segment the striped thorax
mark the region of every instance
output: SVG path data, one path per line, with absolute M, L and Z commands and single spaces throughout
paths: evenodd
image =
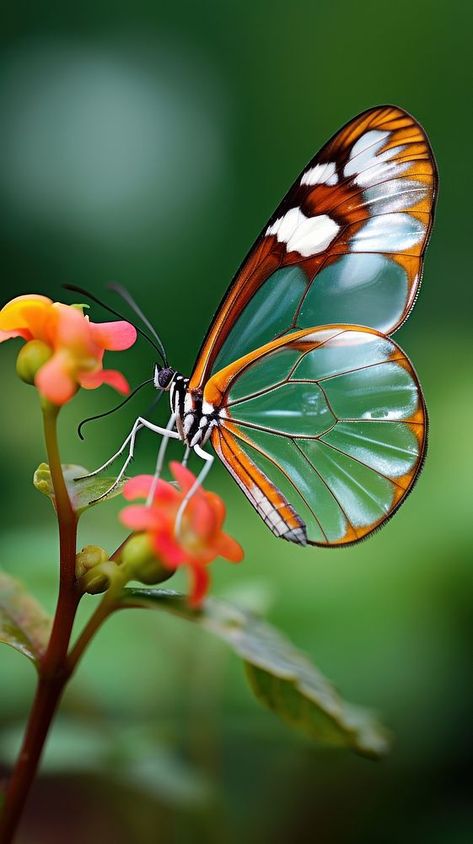
M 170 393 L 170 408 L 176 419 L 176 428 L 182 441 L 191 448 L 197 445 L 205 445 L 209 438 L 212 430 L 218 423 L 218 411 L 212 404 L 203 400 L 201 391 L 196 391 L 192 393 L 188 390 L 189 380 L 180 373 L 169 368 L 159 370 L 156 367 L 155 376 L 155 385 L 157 389 L 164 389 Z

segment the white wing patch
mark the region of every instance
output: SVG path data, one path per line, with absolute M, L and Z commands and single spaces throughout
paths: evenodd
M 300 208 L 296 207 L 291 209 L 282 217 L 278 219 L 266 231 L 266 236 L 276 235 L 278 242 L 285 243 L 287 252 L 297 251 L 302 257 L 309 257 L 326 249 L 338 234 L 340 227 L 332 218 L 325 214 L 307 218 Z
M 362 135 L 352 148 L 349 159 L 344 169 L 344 177 L 355 176 L 354 182 L 361 187 L 368 187 L 376 184 L 380 181 L 396 177 L 401 174 L 410 166 L 411 162 L 395 162 L 391 160 L 406 147 L 402 146 L 393 147 L 383 152 L 379 152 L 389 137 L 390 133 L 377 130 L 373 130 Z
M 364 200 L 363 204 L 375 210 L 375 214 L 380 214 L 398 212 L 405 210 L 424 199 L 428 192 L 426 186 L 417 181 L 411 180 L 407 179 L 395 179 L 383 182 L 377 185 L 367 188 L 364 194 Z
M 385 215 L 376 216 L 368 220 L 350 242 L 351 249 L 355 252 L 373 252 L 396 253 L 410 249 L 421 241 L 425 234 L 425 227 L 422 222 L 409 214 L 401 213 L 393 213 Z
M 336 171 L 336 164 L 333 162 L 326 162 L 328 163 L 317 164 L 305 172 L 302 177 L 300 183 L 302 185 L 312 186 L 318 184 L 335 185 L 338 181 L 338 177 Z

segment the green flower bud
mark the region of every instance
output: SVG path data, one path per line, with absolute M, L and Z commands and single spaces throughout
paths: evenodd
M 22 347 L 18 355 L 16 365 L 16 370 L 19 377 L 27 384 L 34 385 L 36 375 L 43 365 L 52 357 L 53 351 L 47 344 L 40 340 L 31 340 Z
M 145 533 L 136 533 L 128 540 L 121 553 L 121 565 L 126 568 L 131 578 L 139 581 L 144 584 L 151 585 L 159 583 L 171 577 L 174 572 L 164 567 L 161 562 L 157 559 L 148 535 Z
M 76 556 L 76 577 L 80 578 L 86 573 L 108 560 L 110 555 L 101 547 L 92 545 L 86 545 Z
M 82 591 L 91 594 L 96 594 L 104 592 L 109 588 L 114 578 L 118 571 L 118 565 L 113 561 L 107 560 L 85 572 L 79 580 L 79 585 Z

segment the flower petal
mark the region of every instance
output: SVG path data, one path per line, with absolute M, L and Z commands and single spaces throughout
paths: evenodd
M 124 486 L 122 493 L 126 500 L 132 500 L 136 498 L 147 498 L 150 491 L 154 476 L 142 474 L 129 479 Z
M 150 508 L 143 505 L 129 505 L 122 510 L 120 514 L 120 520 L 125 526 L 135 531 L 150 531 L 155 529 L 159 520 L 156 513 Z
M 175 516 L 182 497 L 181 493 L 170 483 L 159 479 L 156 486 L 156 489 L 153 500 L 153 506 L 161 508 L 165 507 L 168 511 L 172 511 Z
M 45 297 L 35 296 L 18 297 L 5 305 L 0 314 L 0 329 L 7 331 L 19 331 L 26 340 L 39 339 L 51 345 L 48 327 L 53 311 L 53 306 L 50 300 Z
M 195 483 L 196 479 L 195 475 L 186 467 L 176 461 L 171 461 L 169 465 L 173 476 L 178 483 L 183 493 L 187 493 Z
M 131 347 L 137 339 L 137 332 L 134 326 L 125 321 L 112 322 L 96 324 L 91 322 L 89 324 L 92 338 L 97 345 L 106 350 L 112 350 L 116 351 L 125 350 Z
M 17 329 L 19 330 L 4 331 L 0 329 L 0 343 L 12 338 L 21 337 L 28 341 L 32 338 L 31 332 L 26 329 Z
M 123 496 L 128 500 L 132 500 L 136 498 L 147 498 L 149 494 L 154 481 L 154 476 L 150 475 L 139 475 L 128 480 L 123 490 Z M 164 504 L 169 509 L 170 504 L 174 510 L 177 510 L 180 497 L 178 491 L 169 483 L 161 479 L 157 480 L 153 504 L 158 504 L 161 509 Z
M 113 370 L 99 370 L 95 372 L 78 373 L 78 380 L 81 386 L 86 389 L 94 389 L 106 384 L 112 387 L 122 394 L 127 396 L 130 392 L 130 387 L 126 378 L 119 371 Z
M 201 565 L 193 565 L 191 568 L 191 592 L 189 598 L 190 605 L 197 608 L 202 602 L 208 590 L 210 579 L 207 569 Z
M 194 534 L 202 540 L 205 540 L 214 534 L 218 526 L 213 511 L 206 498 L 205 494 L 195 494 L 190 500 L 184 513 L 184 519 L 187 516 Z
M 0 329 L 7 331 L 19 329 L 29 328 L 28 316 L 37 311 L 44 315 L 52 305 L 52 301 L 46 297 L 34 294 L 30 294 L 17 297 L 8 302 L 0 312 Z
M 152 542 L 154 550 L 159 560 L 165 565 L 173 569 L 187 562 L 187 557 L 184 551 L 170 530 L 164 530 L 159 532 L 155 532 L 152 537 Z
M 61 406 L 72 398 L 77 389 L 77 385 L 74 379 L 72 378 L 64 364 L 64 359 L 60 353 L 56 353 L 38 372 L 35 379 L 35 384 L 42 395 L 51 402 L 56 405 Z
M 205 497 L 214 514 L 216 524 L 219 530 L 225 520 L 226 512 L 226 508 L 224 503 L 222 499 L 217 494 L 210 491 L 205 491 Z
M 54 339 L 56 346 L 66 348 L 77 358 L 78 362 L 87 361 L 91 369 L 96 362 L 98 350 L 93 342 L 90 331 L 90 323 L 79 309 L 60 303 L 55 303 L 53 309 L 56 320 L 56 324 L 53 329 L 54 333 Z
M 244 551 L 238 542 L 227 534 L 220 532 L 217 537 L 213 541 L 213 549 L 215 553 L 215 556 L 220 556 L 233 563 L 237 563 L 241 562 L 244 556 Z

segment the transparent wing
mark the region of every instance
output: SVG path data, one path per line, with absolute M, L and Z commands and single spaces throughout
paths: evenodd
M 332 325 L 292 333 L 264 346 L 215 374 L 205 387 L 204 397 L 219 409 L 219 425 L 212 434 L 212 445 L 261 517 L 276 535 L 302 544 L 341 545 L 358 541 L 383 524 L 400 505 L 412 487 L 422 463 L 426 442 L 426 411 L 418 379 L 408 359 L 393 340 L 373 330 L 343 325 Z
M 298 178 L 260 235 L 231 284 L 219 308 L 198 356 L 190 384 L 191 389 L 200 390 L 210 375 L 251 351 L 290 331 L 323 324 L 346 323 L 364 325 L 391 335 L 407 317 L 414 303 L 421 280 L 423 257 L 432 224 L 437 185 L 437 174 L 433 154 L 423 129 L 410 115 L 396 107 L 384 106 L 371 109 L 348 123 L 312 160 Z

